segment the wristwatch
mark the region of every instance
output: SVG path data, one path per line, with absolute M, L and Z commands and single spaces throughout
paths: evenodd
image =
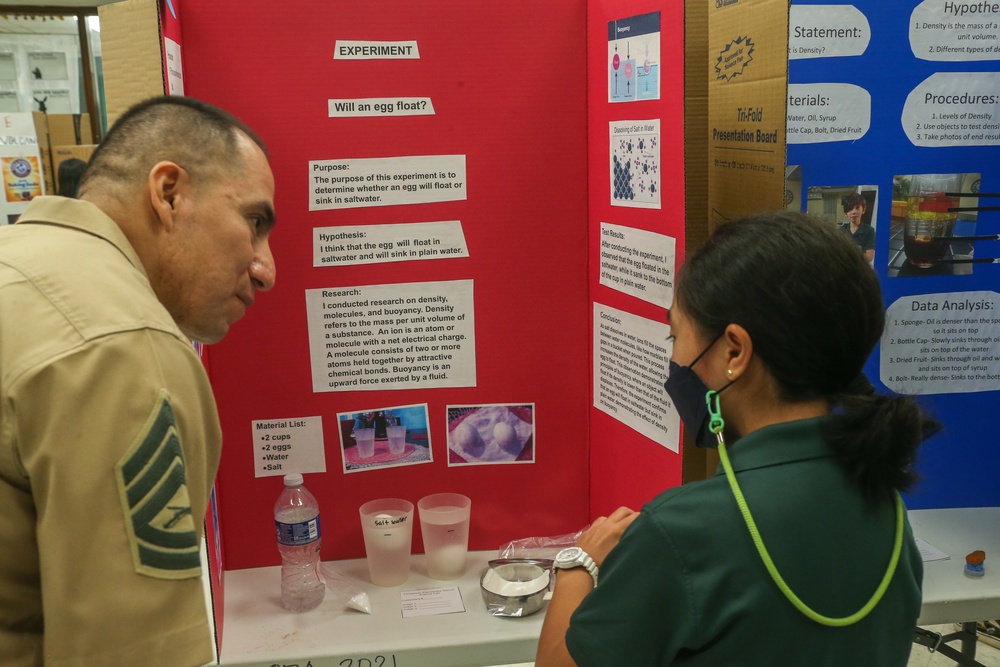
M 589 555 L 583 549 L 574 546 L 562 549 L 556 556 L 553 564 L 555 568 L 564 569 L 570 569 L 580 567 L 585 568 L 590 574 L 593 579 L 595 587 L 597 586 L 599 569 L 597 565 Z

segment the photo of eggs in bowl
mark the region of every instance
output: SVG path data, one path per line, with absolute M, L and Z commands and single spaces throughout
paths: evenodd
M 448 406 L 448 431 L 449 465 L 528 462 L 533 462 L 534 405 L 505 405 Z

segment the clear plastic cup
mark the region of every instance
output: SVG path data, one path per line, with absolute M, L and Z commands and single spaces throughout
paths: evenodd
M 369 458 L 374 456 L 375 446 L 375 428 L 355 428 L 354 435 L 358 450 L 358 456 L 361 458 Z
M 401 499 L 387 498 L 369 501 L 359 508 L 370 577 L 373 583 L 380 586 L 396 586 L 405 582 L 409 574 L 414 506 L 411 502 Z
M 391 454 L 397 456 L 404 454 L 405 450 L 406 427 L 403 424 L 387 425 L 388 448 Z
M 440 493 L 426 496 L 418 501 L 419 515 L 428 571 L 430 578 L 442 580 L 449 580 L 461 577 L 465 573 L 471 510 L 471 500 L 464 495 L 452 493 Z

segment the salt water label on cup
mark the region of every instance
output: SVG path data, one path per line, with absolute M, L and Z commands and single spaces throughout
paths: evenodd
M 315 541 L 321 537 L 319 517 L 318 516 L 304 522 L 294 523 L 285 523 L 275 520 L 277 540 L 280 544 L 288 546 L 299 546 L 311 543 Z
M 376 527 L 393 527 L 405 524 L 409 521 L 409 516 L 405 515 L 399 516 L 394 516 L 386 514 L 381 514 L 373 517 L 373 525 Z

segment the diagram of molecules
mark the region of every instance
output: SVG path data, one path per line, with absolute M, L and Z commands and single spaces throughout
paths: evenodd
M 651 207 L 659 208 L 660 173 L 659 156 L 659 140 L 657 132 L 647 134 L 633 134 L 612 140 L 611 165 L 612 175 L 612 205 Z

